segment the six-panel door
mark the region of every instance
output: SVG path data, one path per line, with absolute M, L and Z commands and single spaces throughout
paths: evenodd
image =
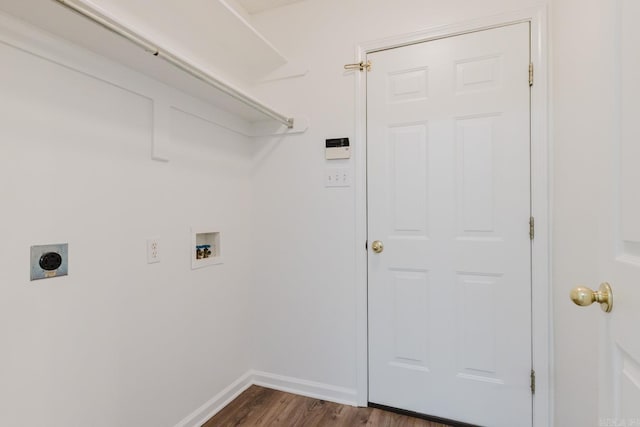
M 368 54 L 373 68 L 367 75 L 368 239 L 382 241 L 385 249 L 380 253 L 369 252 L 369 398 L 371 402 L 460 421 L 493 426 L 531 426 L 531 246 L 529 234 L 530 200 L 529 23 L 517 24 Z

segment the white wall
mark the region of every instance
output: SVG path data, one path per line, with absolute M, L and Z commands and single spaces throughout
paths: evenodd
M 217 118 L 222 116 L 202 103 L 100 58 L 53 43 L 46 52 L 68 52 L 57 57 L 90 71 L 87 75 L 0 43 L 0 203 L 0 271 L 0 426 L 173 426 L 248 370 L 248 304 L 251 191 L 250 171 L 252 146 L 247 138 L 179 111 L 171 111 L 169 164 L 150 160 L 153 98 L 160 97 Z M 69 242 L 69 276 L 34 282 L 29 281 L 29 249 L 30 245 Z M 192 272 L 190 264 L 191 225 L 210 225 L 223 232 L 225 264 Z M 146 264 L 146 238 L 155 236 L 161 237 L 161 264 Z M 126 82 L 126 90 L 93 76 Z
M 325 162 L 323 145 L 326 138 L 347 136 L 356 144 L 363 143 L 355 140 L 355 88 L 353 72 L 344 72 L 343 65 L 354 61 L 355 47 L 359 43 L 529 7 L 537 3 L 532 1 L 443 1 L 405 0 L 398 2 L 379 0 L 308 0 L 254 16 L 252 23 L 288 57 L 307 65 L 310 71 L 304 78 L 285 80 L 256 87 L 257 93 L 267 101 L 277 102 L 286 112 L 309 115 L 311 125 L 306 135 L 265 141 L 254 170 L 254 247 L 255 253 L 254 322 L 257 332 L 254 339 L 253 364 L 257 369 L 343 387 L 354 390 L 356 386 L 356 251 L 364 251 L 364 241 L 356 241 L 354 226 L 356 221 L 354 188 L 328 189 L 324 187 L 323 175 L 326 166 L 340 164 L 354 170 L 353 161 Z

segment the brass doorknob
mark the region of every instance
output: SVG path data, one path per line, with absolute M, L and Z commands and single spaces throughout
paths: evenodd
M 372 243 L 371 247 L 374 253 L 380 253 L 384 250 L 384 246 L 382 242 L 378 240 L 377 240 Z
M 601 309 L 606 312 L 611 312 L 613 304 L 613 295 L 611 287 L 609 283 L 605 282 L 600 285 L 598 292 L 589 288 L 580 286 L 571 290 L 570 297 L 575 304 L 581 306 L 588 306 L 595 302 L 599 303 L 601 305 Z

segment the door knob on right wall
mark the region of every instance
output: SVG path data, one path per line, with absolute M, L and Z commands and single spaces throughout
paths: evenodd
M 570 297 L 575 304 L 581 306 L 588 306 L 595 302 L 599 303 L 601 305 L 601 309 L 605 312 L 611 312 L 613 305 L 613 293 L 610 284 L 604 281 L 600 286 L 598 292 L 586 287 L 578 286 L 571 290 Z

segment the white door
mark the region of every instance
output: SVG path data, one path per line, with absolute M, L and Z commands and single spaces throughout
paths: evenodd
M 522 23 L 368 54 L 373 67 L 367 75 L 367 154 L 368 170 L 369 402 L 438 417 L 487 426 L 531 426 L 532 398 L 530 387 L 531 357 L 531 246 L 529 232 L 530 202 L 529 23 Z
M 640 167 L 640 129 L 637 123 L 640 112 L 640 82 L 637 77 L 640 66 L 640 28 L 636 22 L 640 14 L 640 3 L 636 0 L 621 0 L 618 12 L 620 52 L 620 108 L 619 121 L 621 132 L 611 134 L 611 140 L 601 142 L 611 148 L 613 161 L 603 158 L 602 169 L 597 172 L 603 183 L 603 192 L 594 192 L 593 208 L 599 209 L 601 220 L 599 245 L 602 249 L 600 256 L 600 281 L 610 282 L 613 292 L 613 307 L 609 314 L 602 313 L 600 335 L 601 365 L 599 371 L 600 418 L 597 425 L 603 427 L 623 427 L 640 426 Z M 585 334 L 585 338 L 598 336 L 598 331 L 593 331 L 593 335 Z M 599 282 L 595 280 L 591 287 L 597 288 Z M 597 310 L 597 303 L 588 310 Z

